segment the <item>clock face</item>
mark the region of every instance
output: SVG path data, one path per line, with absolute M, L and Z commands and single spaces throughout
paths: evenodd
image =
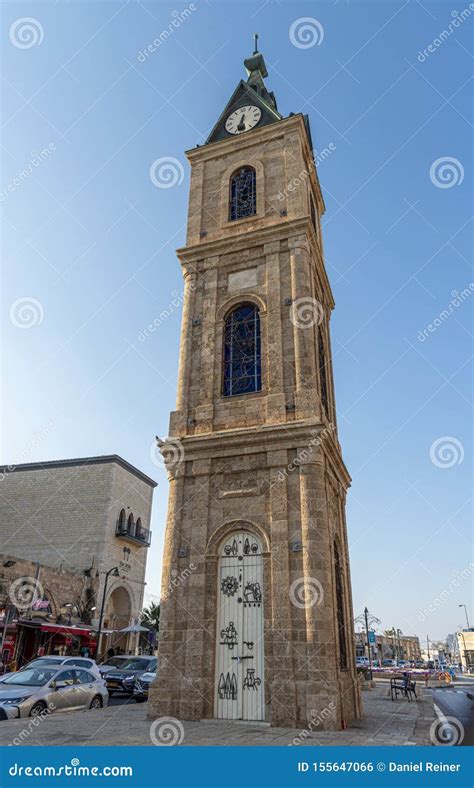
M 258 124 L 262 114 L 260 108 L 253 105 L 246 105 L 236 110 L 229 115 L 226 122 L 225 127 L 228 132 L 232 134 L 238 134 L 250 130 Z

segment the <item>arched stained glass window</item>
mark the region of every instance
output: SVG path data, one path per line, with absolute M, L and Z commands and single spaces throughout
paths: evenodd
M 256 172 L 254 168 L 250 167 L 242 167 L 231 176 L 230 183 L 230 193 L 229 220 L 235 220 L 251 216 L 256 214 Z
M 336 612 L 338 633 L 339 651 L 339 660 L 341 669 L 347 669 L 347 648 L 344 603 L 344 584 L 341 560 L 339 549 L 337 542 L 335 540 L 334 545 L 334 564 L 335 580 L 336 602 Z
M 241 304 L 229 314 L 225 322 L 224 335 L 224 361 L 223 392 L 224 396 L 230 396 L 249 393 L 261 390 L 261 353 L 260 318 L 259 309 L 253 304 Z

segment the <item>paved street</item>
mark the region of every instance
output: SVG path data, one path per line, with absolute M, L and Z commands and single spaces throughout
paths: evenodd
M 465 678 L 446 688 L 432 690 L 433 700 L 435 704 L 435 708 L 441 721 L 443 718 L 453 718 L 461 723 L 464 729 L 464 737 L 461 742 L 462 746 L 474 746 L 474 680 Z
M 33 724 L 32 719 L 16 720 L 0 723 L 0 744 L 49 746 L 66 745 L 130 745 L 151 746 L 151 732 L 158 741 L 169 741 L 168 735 L 180 745 L 195 746 L 216 745 L 257 746 L 301 744 L 324 745 L 413 745 L 430 744 L 429 731 L 435 717 L 431 694 L 423 690 L 419 701 L 409 703 L 401 698 L 393 704 L 388 695 L 388 685 L 380 682 L 376 688 L 363 693 L 364 716 L 345 731 L 321 732 L 316 727 L 302 735 L 302 731 L 288 728 L 274 728 L 261 723 L 238 723 L 222 721 L 181 722 L 170 720 L 167 728 L 162 723 L 153 725 L 146 718 L 147 704 L 123 703 L 121 697 L 113 698 L 110 706 L 104 710 L 52 715 Z

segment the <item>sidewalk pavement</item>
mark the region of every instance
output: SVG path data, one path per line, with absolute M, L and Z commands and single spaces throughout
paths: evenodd
M 387 684 L 379 682 L 375 688 L 363 694 L 364 716 L 344 731 L 318 731 L 316 721 L 312 729 L 304 730 L 272 727 L 263 723 L 216 721 L 181 722 L 172 718 L 163 718 L 153 723 L 146 719 L 147 704 L 131 704 L 110 707 L 102 710 L 49 715 L 43 718 L 0 721 L 0 744 L 16 746 L 150 746 L 154 744 L 178 744 L 186 746 L 226 746 L 351 745 L 430 745 L 429 729 L 436 716 L 430 695 L 423 690 L 418 701 L 409 702 L 400 698 L 395 703 L 390 700 Z

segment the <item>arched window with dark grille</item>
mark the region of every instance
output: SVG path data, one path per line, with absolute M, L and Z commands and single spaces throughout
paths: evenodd
M 329 411 L 328 390 L 327 373 L 326 358 L 324 340 L 321 329 L 319 327 L 318 334 L 318 345 L 319 367 L 320 386 L 321 392 L 321 398 L 325 413 L 327 418 L 330 419 Z
M 344 601 L 344 585 L 343 568 L 339 548 L 336 540 L 334 543 L 334 566 L 335 580 L 336 602 L 336 614 L 338 634 L 339 654 L 340 669 L 347 669 L 347 648 L 346 631 Z
M 251 216 L 256 214 L 256 172 L 253 167 L 247 166 L 238 169 L 231 177 L 230 182 L 230 191 L 229 220 L 235 220 Z
M 261 390 L 261 353 L 260 316 L 258 307 L 250 303 L 246 303 L 238 306 L 226 317 L 224 330 L 223 379 L 223 396 L 231 396 L 250 393 Z
M 136 531 L 135 536 L 138 538 L 140 538 L 142 529 L 142 522 L 140 517 L 138 517 L 136 521 Z
M 122 509 L 119 516 L 118 523 L 118 533 L 122 533 L 127 530 L 126 529 L 126 518 L 125 511 L 126 510 Z
M 127 533 L 132 536 L 134 536 L 135 532 L 135 527 L 134 518 L 132 513 L 130 513 L 127 523 Z

